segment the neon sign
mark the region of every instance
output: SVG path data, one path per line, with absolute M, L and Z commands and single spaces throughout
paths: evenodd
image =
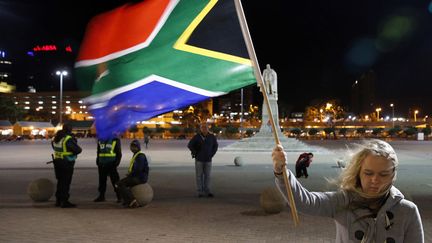
M 37 52 L 38 51 L 55 51 L 57 50 L 57 46 L 55 45 L 44 45 L 40 46 L 38 45 L 34 47 L 33 50 L 33 51 Z
M 35 52 L 48 51 L 57 51 L 58 49 L 59 48 L 55 45 L 38 45 L 34 47 L 31 49 Z M 64 48 L 64 50 L 67 52 L 72 52 L 72 49 L 70 45 L 69 45 Z

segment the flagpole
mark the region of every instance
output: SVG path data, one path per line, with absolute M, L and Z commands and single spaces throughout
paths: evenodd
M 249 55 L 251 59 L 255 76 L 262 91 L 265 105 L 266 105 L 269 115 L 269 119 L 272 127 L 272 131 L 275 139 L 275 144 L 281 144 L 276 128 L 271 109 L 265 85 L 264 85 L 262 76 L 259 70 L 259 66 L 257 58 L 255 54 L 253 43 L 251 38 L 246 20 L 241 3 L 241 0 L 234 0 L 236 9 L 243 35 Z M 296 208 L 291 186 L 288 182 L 288 177 L 284 166 L 283 172 L 284 180 L 292 216 L 294 221 L 294 225 L 297 226 L 299 222 L 298 214 Z

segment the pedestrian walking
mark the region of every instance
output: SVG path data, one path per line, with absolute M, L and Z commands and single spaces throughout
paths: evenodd
M 214 193 L 211 193 L 210 187 L 211 177 L 212 159 L 216 153 L 218 149 L 218 143 L 216 138 L 213 134 L 209 132 L 208 126 L 205 122 L 200 125 L 200 131 L 188 142 L 188 147 L 191 152 L 192 156 L 195 160 L 196 183 L 197 187 L 198 197 L 214 197 Z
M 55 175 L 57 180 L 56 197 L 56 202 L 55 207 L 70 208 L 76 207 L 77 206 L 69 201 L 70 193 L 69 195 L 70 187 L 74 170 L 74 166 L 77 155 L 81 153 L 82 149 L 78 146 L 76 138 L 72 134 L 72 126 L 69 124 L 64 124 L 62 129 L 57 132 L 51 143 L 52 147 L 54 151 L 53 158 L 53 162 L 55 171 Z
M 149 141 L 150 139 L 149 135 L 146 134 L 144 137 L 144 141 L 146 149 L 148 148 Z
M 308 173 L 307 169 L 310 165 L 312 163 L 313 153 L 309 152 L 310 153 L 302 153 L 298 158 L 296 162 L 295 168 L 296 170 L 296 177 L 299 178 L 303 176 L 306 178 L 308 178 Z
M 300 212 L 307 214 L 333 218 L 336 224 L 336 242 L 360 242 L 364 243 L 377 242 L 409 242 L 424 243 L 424 233 L 421 218 L 416 204 L 404 198 L 404 196 L 394 185 L 397 176 L 398 158 L 393 148 L 386 142 L 379 140 L 370 140 L 359 147 L 358 151 L 354 153 L 349 163 L 342 172 L 337 183 L 339 190 L 332 192 L 310 192 L 302 186 L 290 170 L 286 169 L 286 154 L 280 144 L 273 151 L 272 156 L 276 185 L 288 203 L 283 175 L 283 171 L 285 168 L 292 190 L 295 204 Z
M 132 193 L 131 188 L 139 184 L 144 184 L 148 182 L 149 169 L 148 162 L 145 155 L 141 150 L 140 144 L 138 140 L 133 140 L 130 145 L 130 149 L 133 155 L 128 168 L 128 172 L 125 178 L 121 179 L 117 184 L 117 189 L 123 201 L 123 206 L 131 208 L 139 207 L 139 204 Z
M 99 185 L 98 188 L 99 193 L 98 197 L 93 202 L 102 202 L 106 200 L 105 198 L 107 179 L 108 175 L 110 178 L 110 180 L 116 194 L 117 198 L 117 202 L 121 202 L 121 198 L 116 188 L 116 184 L 120 178 L 117 169 L 121 161 L 122 155 L 121 147 L 121 143 L 120 139 L 116 138 L 104 140 L 98 140 L 97 153 L 96 164 L 98 168 Z

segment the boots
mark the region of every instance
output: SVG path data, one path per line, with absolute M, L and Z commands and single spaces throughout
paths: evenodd
M 61 205 L 61 208 L 75 208 L 76 206 L 76 204 L 72 204 L 72 203 L 68 201 L 64 201 Z
M 105 196 L 103 195 L 99 195 L 95 200 L 94 198 L 94 202 L 104 202 L 105 200 Z
M 121 203 L 122 201 L 121 197 L 119 193 L 116 193 L 117 198 L 116 203 Z

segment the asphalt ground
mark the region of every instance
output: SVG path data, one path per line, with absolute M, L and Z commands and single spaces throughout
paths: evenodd
M 150 176 L 149 183 L 154 191 L 154 198 L 149 205 L 136 209 L 123 209 L 116 203 L 112 188 L 108 181 L 107 194 L 107 202 L 94 204 L 93 200 L 97 195 L 96 143 L 94 139 L 79 139 L 83 152 L 78 158 L 71 187 L 71 201 L 79 205 L 75 209 L 63 209 L 54 207 L 54 196 L 47 202 L 37 203 L 32 201 L 27 194 L 27 187 L 34 179 L 47 178 L 55 182 L 54 172 L 51 164 L 46 164 L 52 152 L 48 141 L 40 140 L 36 141 L 0 142 L 0 242 L 334 242 L 335 234 L 335 226 L 331 219 L 300 214 L 300 225 L 295 228 L 288 208 L 278 214 L 266 214 L 260 206 L 260 196 L 263 189 L 274 187 L 270 152 L 218 152 L 213 160 L 212 179 L 212 188 L 215 198 L 197 198 L 195 189 L 194 163 L 186 146 L 188 140 L 151 140 L 148 149 L 143 149 L 150 159 Z M 422 217 L 426 242 L 432 242 L 432 141 L 396 141 L 391 142 L 399 156 L 400 166 L 396 185 L 407 197 L 418 205 Z M 320 140 L 318 141 L 304 141 L 308 144 L 328 149 L 329 153 L 316 154 L 309 170 L 310 177 L 301 181 L 305 187 L 312 191 L 320 191 L 332 189 L 328 184 L 326 179 L 336 177 L 341 169 L 336 166 L 336 161 L 344 157 L 350 144 L 359 141 L 343 140 Z M 122 140 L 123 158 L 119 168 L 120 176 L 124 175 L 132 154 L 128 148 L 130 140 Z M 291 170 L 299 153 L 288 153 L 289 167 Z M 244 166 L 234 166 L 233 159 L 238 156 L 242 158 Z M 221 148 L 233 142 L 232 140 L 219 140 Z

